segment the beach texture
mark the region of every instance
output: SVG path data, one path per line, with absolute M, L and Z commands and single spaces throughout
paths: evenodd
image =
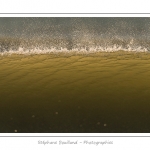
M 150 133 L 150 118 L 149 120 L 150 112 L 150 53 L 142 53 L 126 52 L 118 51 L 120 52 L 106 53 L 97 53 L 85 55 L 79 54 L 63 54 L 27 55 L 20 55 L 0 56 L 0 121 L 0 132 L 3 133 L 9 132 L 10 133 L 16 132 L 27 133 L 70 133 L 120 133 Z

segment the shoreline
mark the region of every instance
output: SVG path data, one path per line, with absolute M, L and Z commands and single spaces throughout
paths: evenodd
M 118 56 L 120 56 L 122 58 L 126 58 L 126 56 L 130 57 L 139 58 L 139 57 L 150 58 L 150 52 L 142 52 L 132 51 L 128 51 L 118 50 L 120 51 L 108 52 L 93 52 L 83 51 L 75 52 L 77 51 L 63 52 L 55 52 L 39 53 L 24 53 L 26 54 L 20 53 L 14 53 L 10 54 L 12 53 L 4 54 L 0 54 L 0 59 L 4 58 L 19 57 L 23 57 L 21 58 L 28 57 L 44 56 L 51 57 L 68 57 L 77 56 L 92 57 L 90 56 L 95 57 L 103 57 L 114 58 Z

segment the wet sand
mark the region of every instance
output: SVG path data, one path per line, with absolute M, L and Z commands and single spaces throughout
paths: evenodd
M 146 53 L 112 52 L 114 53 L 101 53 L 85 55 L 73 54 L 75 55 L 65 54 L 30 55 L 28 56 L 22 55 L 0 56 L 0 133 L 6 133 L 20 132 L 23 133 L 53 133 L 51 132 L 60 133 L 129 133 L 149 133 L 150 131 L 150 82 L 150 54 Z

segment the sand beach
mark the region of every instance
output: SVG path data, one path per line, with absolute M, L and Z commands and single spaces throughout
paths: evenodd
M 149 107 L 150 105 L 150 53 L 142 53 L 117 51 L 111 53 L 103 52 L 88 54 L 66 54 L 62 53 L 58 54 L 19 55 L 15 54 L 3 56 L 0 56 L 0 121 L 0 133 L 12 133 L 16 132 L 21 133 L 149 133 L 150 119 L 149 121 L 150 111 Z

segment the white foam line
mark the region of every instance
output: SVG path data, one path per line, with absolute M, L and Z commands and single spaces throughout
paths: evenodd
M 114 45 L 113 47 L 105 47 L 105 48 L 103 47 L 89 48 L 89 50 L 83 49 L 85 48 L 79 49 L 68 50 L 65 48 L 61 48 L 61 50 L 55 49 L 57 48 L 46 49 L 42 50 L 37 48 L 30 50 L 25 50 L 22 48 L 21 47 L 17 50 L 16 51 L 12 50 L 1 52 L 0 51 L 0 55 L 6 55 L 17 54 L 24 55 L 41 54 L 56 54 L 63 53 L 67 54 L 71 53 L 80 54 L 87 54 L 101 52 L 116 52 L 122 50 L 122 51 L 133 52 L 147 52 L 149 51 L 145 48 L 140 47 L 134 48 L 128 47 L 130 48 L 124 49 L 122 47 L 118 47 Z

